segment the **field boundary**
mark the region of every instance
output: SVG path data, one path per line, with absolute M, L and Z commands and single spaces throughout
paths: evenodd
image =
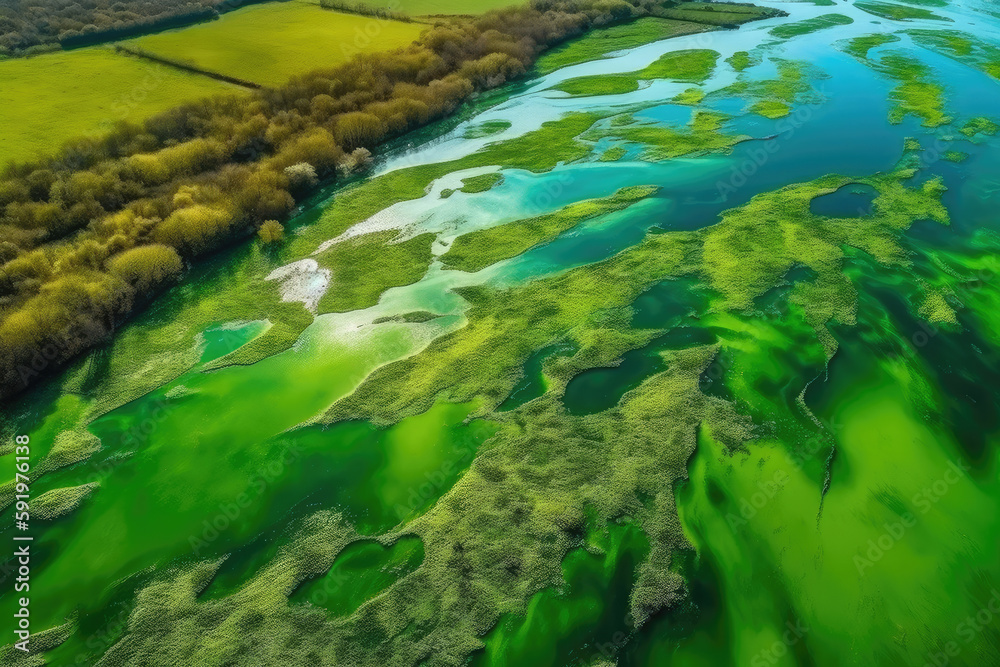
M 415 22 L 414 18 L 405 12 L 397 11 L 390 8 L 384 9 L 370 6 L 362 2 L 351 2 L 343 0 L 319 0 L 319 6 L 324 9 L 336 12 L 365 16 L 386 20 L 391 20 L 408 23 Z
M 148 51 L 139 47 L 115 44 L 113 49 L 117 52 L 144 59 L 185 71 L 254 90 L 258 90 L 264 88 L 261 84 L 201 68 L 193 64 L 161 56 Z

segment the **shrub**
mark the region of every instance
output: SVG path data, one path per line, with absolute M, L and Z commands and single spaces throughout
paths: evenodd
M 131 285 L 140 293 L 146 293 L 167 281 L 178 277 L 184 267 L 180 257 L 174 249 L 164 245 L 152 244 L 129 249 L 107 260 L 107 266 L 110 272 Z
M 345 155 L 338 166 L 338 170 L 343 178 L 355 173 L 367 169 L 373 161 L 370 151 L 364 148 L 357 148 L 349 154 Z
M 231 219 L 229 213 L 223 209 L 202 205 L 196 205 L 174 211 L 155 228 L 154 237 L 158 242 L 189 253 L 196 254 L 210 248 L 216 240 L 228 232 L 231 226 Z
M 288 178 L 290 187 L 293 191 L 298 192 L 307 191 L 315 187 L 319 181 L 316 170 L 312 165 L 306 162 L 301 162 L 285 168 L 284 173 Z
M 275 220 L 268 220 L 263 223 L 258 231 L 258 235 L 265 244 L 271 244 L 280 242 L 284 236 L 284 228 L 282 224 Z

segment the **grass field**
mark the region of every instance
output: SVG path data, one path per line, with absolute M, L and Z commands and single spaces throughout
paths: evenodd
M 524 0 L 365 0 L 356 2 L 352 0 L 346 0 L 348 5 L 363 5 L 370 8 L 383 9 L 389 9 L 413 16 L 448 14 L 467 14 L 472 15 L 481 14 L 493 9 L 514 5 L 524 4 Z
M 302 0 L 290 0 L 286 2 L 260 4 L 223 15 L 219 20 L 139 38 L 128 42 L 158 56 L 190 63 L 201 69 L 265 85 L 278 85 L 295 75 L 341 63 L 362 52 L 382 51 L 410 44 L 426 28 L 425 24 L 382 20 L 367 16 L 339 13 L 323 9 L 316 4 Z
M 39 154 L 51 153 L 69 139 L 101 132 L 120 120 L 137 121 L 189 99 L 241 89 L 225 83 L 117 53 L 106 47 L 93 47 L 72 51 L 46 54 L 24 59 L 0 60 L 0 166 L 11 162 L 28 160 Z

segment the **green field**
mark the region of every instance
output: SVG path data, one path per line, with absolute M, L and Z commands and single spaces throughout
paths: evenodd
M 388 9 L 413 16 L 448 14 L 459 14 L 472 15 L 481 14 L 493 9 L 514 5 L 524 4 L 523 0 L 367 0 L 358 2 L 347 0 L 345 4 L 356 6 L 360 5 L 377 9 Z
M 0 62 L 0 165 L 28 160 L 57 150 L 66 140 L 104 132 L 120 119 L 137 122 L 185 101 L 243 89 L 217 80 L 98 46 Z M 410 44 L 427 25 L 389 21 L 329 11 L 303 0 L 286 2 L 258 5 L 224 15 L 220 20 L 140 38 L 127 43 L 168 59 L 188 62 L 202 69 L 268 85 L 278 85 L 297 74 L 343 62 L 358 52 L 373 52 Z
M 189 63 L 201 69 L 266 85 L 280 85 L 293 76 L 312 70 L 333 66 L 346 61 L 358 53 L 388 50 L 410 44 L 426 28 L 425 24 L 382 20 L 367 16 L 338 13 L 301 0 L 261 4 L 223 15 L 219 20 L 139 38 L 127 43 L 161 57 Z
M 189 99 L 240 89 L 232 85 L 117 53 L 106 47 L 94 47 L 67 52 L 59 52 L 27 58 L 0 61 L 0 163 L 23 161 L 54 150 L 69 139 L 102 132 L 119 120 L 137 121 Z

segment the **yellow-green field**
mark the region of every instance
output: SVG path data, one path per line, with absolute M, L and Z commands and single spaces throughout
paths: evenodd
M 513 5 L 524 4 L 524 0 L 365 0 L 361 2 L 354 2 L 354 0 L 346 0 L 350 5 L 363 4 L 369 7 L 380 9 L 389 9 L 413 16 L 448 14 L 481 14 L 492 9 Z
M 265 85 L 279 85 L 297 74 L 342 63 L 358 53 L 387 50 L 409 44 L 426 28 L 425 24 L 382 20 L 367 16 L 339 13 L 321 8 L 317 4 L 303 0 L 290 0 L 286 2 L 261 4 L 225 14 L 219 20 L 139 38 L 128 43 L 158 56 L 190 63 L 201 69 Z
M 186 100 L 242 89 L 208 78 L 114 52 L 107 46 L 82 49 L 0 61 L 0 166 L 10 162 L 28 160 L 36 156 L 53 152 L 68 139 L 102 132 L 119 120 L 138 121 Z

